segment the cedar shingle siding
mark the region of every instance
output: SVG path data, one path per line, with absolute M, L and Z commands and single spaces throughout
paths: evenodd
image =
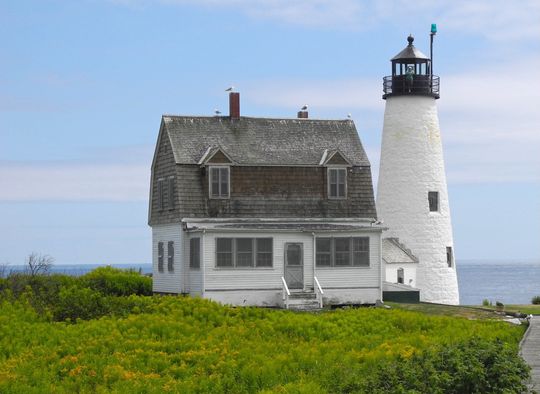
M 352 121 L 337 121 L 241 118 L 233 121 L 225 117 L 164 117 L 152 170 L 152 186 L 149 225 L 178 222 L 184 217 L 217 217 L 224 218 L 247 217 L 284 217 L 375 218 L 376 214 L 371 175 L 370 165 Z M 208 167 L 197 164 L 209 147 L 220 147 L 232 160 L 231 170 L 230 199 L 208 199 Z M 347 171 L 347 198 L 338 200 L 327 199 L 327 167 L 318 165 L 325 149 L 342 151 L 352 165 Z M 174 209 L 170 209 L 168 188 L 164 186 L 164 209 L 158 210 L 157 179 L 176 176 Z M 230 161 L 219 151 L 214 158 L 221 162 Z

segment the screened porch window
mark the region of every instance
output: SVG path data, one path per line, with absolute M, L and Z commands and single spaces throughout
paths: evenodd
M 191 238 L 190 241 L 190 260 L 189 265 L 191 269 L 199 269 L 200 267 L 200 238 Z
M 348 266 L 369 267 L 370 263 L 369 258 L 369 237 L 341 237 L 325 238 L 316 238 L 316 267 L 344 267 Z
M 229 167 L 209 167 L 210 175 L 209 180 L 210 198 L 229 198 L 230 192 L 230 171 Z
M 216 267 L 221 268 L 248 268 L 269 267 L 273 266 L 273 238 L 216 238 Z

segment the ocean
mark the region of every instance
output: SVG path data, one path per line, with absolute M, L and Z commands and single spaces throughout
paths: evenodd
M 460 294 L 460 305 L 480 305 L 484 299 L 490 300 L 493 304 L 497 301 L 507 304 L 530 304 L 533 296 L 540 295 L 540 261 L 519 261 L 467 260 L 457 260 L 458 281 Z
M 540 295 L 540 261 L 511 261 L 475 260 L 457 260 L 457 265 L 459 289 L 460 293 L 460 305 L 480 305 L 484 299 L 490 300 L 494 305 L 497 300 L 507 304 L 530 304 L 533 296 Z M 74 264 L 70 265 L 56 265 L 52 266 L 52 272 L 70 275 L 82 275 L 101 265 L 97 264 L 85 264 L 81 265 Z M 149 264 L 112 264 L 113 267 L 139 270 L 143 273 L 151 273 L 153 267 Z M 9 266 L 9 270 L 21 270 L 22 266 Z

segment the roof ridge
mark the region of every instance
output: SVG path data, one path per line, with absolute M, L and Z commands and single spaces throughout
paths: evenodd
M 269 117 L 261 117 L 245 116 L 241 116 L 240 119 L 270 120 L 301 121 L 299 122 L 321 121 L 344 122 L 350 122 L 354 123 L 353 119 L 344 118 L 346 119 L 335 119 L 313 118 L 297 118 L 293 117 L 289 118 Z M 162 118 L 168 117 L 171 118 L 180 118 L 191 119 L 195 118 L 210 119 L 229 119 L 229 116 L 195 115 L 184 115 L 166 114 L 162 114 Z

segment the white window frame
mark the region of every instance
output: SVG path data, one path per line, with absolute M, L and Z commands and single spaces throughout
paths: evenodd
M 315 243 L 315 251 L 316 261 L 319 254 L 317 250 L 317 241 L 320 239 L 330 240 L 330 265 L 320 265 L 316 263 L 316 269 L 320 269 L 363 268 L 371 268 L 372 264 L 371 257 L 371 238 L 368 236 L 321 236 L 316 238 Z M 349 265 L 342 265 L 336 264 L 336 239 L 340 239 L 345 238 L 349 239 Z M 354 240 L 358 238 L 367 240 L 367 251 L 354 251 Z M 367 252 L 368 263 L 367 265 L 361 264 L 354 264 L 354 253 L 362 253 Z M 327 255 L 328 251 L 323 253 Z
M 340 200 L 347 199 L 348 189 L 348 180 L 347 182 L 348 174 L 348 168 L 344 166 L 327 166 L 327 193 L 328 199 Z M 332 196 L 331 193 L 331 187 L 330 178 L 331 180 L 330 172 L 335 170 L 339 171 L 340 170 L 344 171 L 345 175 L 344 182 L 344 196 L 338 196 L 340 195 Z M 339 180 L 339 176 L 336 176 L 336 180 L 338 183 L 336 183 L 336 193 L 339 194 Z
M 214 268 L 219 270 L 228 269 L 240 270 L 245 269 L 274 269 L 274 241 L 273 237 L 264 236 L 266 237 L 215 237 L 215 261 Z M 247 239 L 251 240 L 252 246 L 251 255 L 252 265 L 248 266 L 247 265 L 239 266 L 237 265 L 238 256 L 237 239 Z M 217 245 L 219 239 L 231 239 L 231 253 L 232 265 L 228 266 L 218 266 L 218 249 Z M 271 240 L 271 252 L 260 252 L 258 248 L 258 239 L 267 239 Z M 257 259 L 259 253 L 271 253 L 271 265 L 258 265 Z
M 230 183 L 231 173 L 230 166 L 226 165 L 220 165 L 218 166 L 214 165 L 208 167 L 208 193 L 210 199 L 230 199 L 231 187 L 231 181 Z M 227 169 L 227 175 L 228 192 L 226 196 L 222 196 L 219 189 L 219 196 L 214 196 L 212 192 L 212 169 Z M 221 189 L 221 179 L 219 183 L 219 188 Z M 221 170 L 219 173 L 221 174 Z

